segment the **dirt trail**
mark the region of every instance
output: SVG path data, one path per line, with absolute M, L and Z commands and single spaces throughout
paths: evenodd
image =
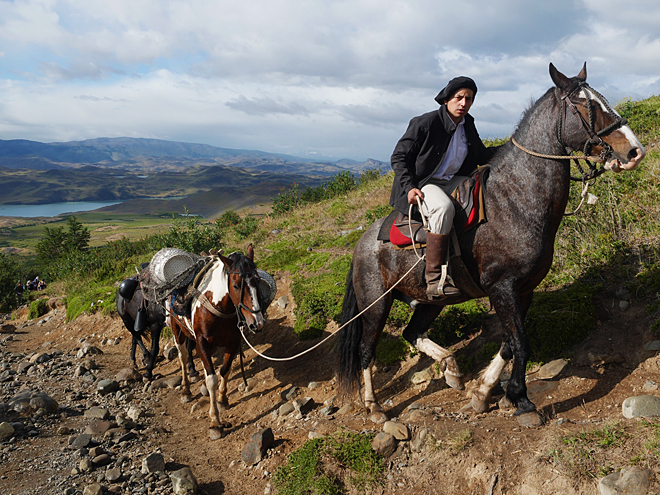
M 419 355 L 392 367 L 378 366 L 374 375 L 376 392 L 389 416 L 407 424 L 413 435 L 426 427 L 438 444 L 413 453 L 408 442 L 401 443 L 396 453 L 387 460 L 387 470 L 373 493 L 502 494 L 597 494 L 597 479 L 578 475 L 553 459 L 552 450 L 562 445 L 561 438 L 615 422 L 633 431 L 640 422 L 622 418 L 621 405 L 625 398 L 640 394 L 649 381 L 660 383 L 660 357 L 644 349 L 645 342 L 653 340 L 642 304 L 633 304 L 625 313 L 606 302 L 601 307 L 602 318 L 598 330 L 573 352 L 574 357 L 556 380 L 533 383 L 534 375 L 529 376 L 532 399 L 549 419 L 543 428 L 522 428 L 509 412 L 499 410 L 495 401 L 489 412 L 479 415 L 460 412 L 469 401 L 465 392 L 448 389 L 441 378 L 418 386 L 410 385 L 410 374 L 432 366 L 431 359 Z M 337 394 L 333 378 L 332 341 L 294 362 L 270 363 L 247 350 L 246 374 L 256 385 L 246 393 L 238 390 L 242 382 L 236 361 L 229 382 L 230 409 L 220 418 L 232 424 L 224 438 L 210 442 L 207 416 L 208 400 L 199 393 L 201 381 L 193 384 L 194 401 L 181 405 L 178 391 L 167 388 L 144 393 L 142 384 L 133 385 L 135 403 L 149 409 L 146 428 L 128 453 L 138 459 L 160 448 L 170 468 L 189 465 L 200 483 L 200 494 L 269 494 L 271 476 L 291 452 L 307 441 L 310 430 L 326 435 L 341 429 L 380 432 L 383 426 L 370 423 L 356 401 L 352 412 L 342 415 L 322 416 L 323 403 Z M 2 389 L 2 403 L 24 386 L 42 390 L 58 401 L 63 414 L 41 421 L 36 435 L 1 445 L 0 492 L 5 494 L 62 493 L 62 476 L 69 476 L 70 486 L 82 487 L 96 479 L 97 473 L 72 477 L 68 474 L 80 459 L 68 451 L 67 437 L 56 432 L 63 426 L 80 433 L 90 421 L 78 412 L 97 402 L 92 388 L 85 388 L 72 372 L 78 361 L 74 355 L 84 342 L 98 346 L 104 353 L 93 357 L 100 368 L 94 372 L 97 378 L 112 378 L 129 364 L 129 336 L 118 318 L 87 314 L 65 325 L 62 307 L 25 326 L 25 317 L 17 322 L 18 331 L 0 347 L 6 354 L 62 351 L 71 362 L 71 373 L 52 381 L 38 375 L 15 375 L 20 385 Z M 259 351 L 275 356 L 287 356 L 310 346 L 315 342 L 299 342 L 292 332 L 293 318 L 291 306 L 280 310 L 273 304 L 265 330 L 251 340 Z M 253 432 L 271 426 L 277 444 L 255 468 L 241 462 L 241 451 Z M 292 386 L 300 387 L 300 396 L 311 396 L 318 406 L 301 420 L 292 415 L 280 419 L 274 412 L 286 401 L 281 395 Z M 624 466 L 644 447 L 642 437 L 607 452 L 606 465 L 613 470 Z M 178 360 L 161 361 L 155 369 L 155 378 L 179 375 Z M 490 316 L 480 337 L 487 341 L 497 335 L 499 326 L 494 316 Z M 460 449 L 449 448 L 459 432 L 469 430 L 469 441 Z M 658 463 L 649 466 L 656 474 L 650 492 L 660 492 Z M 87 399 L 75 404 L 76 390 L 87 390 Z M 278 297 L 287 294 L 286 284 L 279 282 Z M 38 459 L 53 459 L 41 469 Z M 126 406 L 115 401 L 114 414 Z M 310 391 L 309 382 L 320 384 Z M 605 363 L 593 360 L 599 355 Z

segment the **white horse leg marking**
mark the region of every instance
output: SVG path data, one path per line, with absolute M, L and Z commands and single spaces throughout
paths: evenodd
M 415 347 L 421 352 L 432 358 L 438 362 L 443 370 L 446 383 L 451 387 L 460 390 L 464 388 L 462 379 L 462 375 L 452 352 L 440 346 L 428 338 L 428 334 L 424 332 L 415 342 Z
M 484 371 L 482 371 L 478 380 L 478 385 L 477 389 L 473 391 L 472 395 L 471 404 L 475 411 L 480 412 L 485 412 L 488 408 L 492 390 L 497 385 L 503 369 L 507 362 L 499 352 Z
M 424 332 L 415 342 L 415 347 L 421 352 L 439 362 L 441 362 L 448 357 L 452 356 L 452 352 L 448 350 L 443 348 L 428 338 L 428 334 Z
M 372 409 L 374 404 L 377 405 L 377 403 L 373 389 L 372 378 L 372 373 L 373 359 L 369 366 L 363 370 L 364 386 L 365 388 L 364 393 L 364 397 L 365 405 L 371 412 L 375 412 Z
M 206 375 L 206 384 L 209 394 L 210 405 L 209 412 L 209 417 L 211 421 L 211 428 L 216 428 L 220 427 L 219 417 L 219 413 L 216 401 L 217 399 L 218 377 L 215 373 L 211 375 Z

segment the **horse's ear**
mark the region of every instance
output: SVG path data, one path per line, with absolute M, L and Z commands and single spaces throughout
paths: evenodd
M 570 85 L 570 79 L 556 69 L 556 68 L 551 62 L 549 68 L 549 72 L 553 82 L 560 89 L 567 89 Z
M 231 268 L 233 265 L 233 264 L 232 260 L 220 254 L 219 257 L 225 266 L 227 270 L 231 270 Z
M 252 262 L 254 259 L 254 249 L 252 244 L 249 244 L 247 248 L 247 256 Z
M 586 60 L 585 62 L 582 69 L 578 75 L 577 74 L 577 78 L 583 81 L 586 81 L 587 75 L 586 64 Z

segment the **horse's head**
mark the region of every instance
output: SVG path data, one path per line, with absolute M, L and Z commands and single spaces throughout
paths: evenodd
M 551 62 L 550 67 L 550 75 L 556 86 L 557 95 L 562 104 L 562 114 L 557 134 L 560 141 L 565 147 L 577 150 L 584 150 L 585 155 L 599 155 L 607 162 L 605 168 L 616 172 L 635 169 L 646 155 L 646 151 L 626 122 L 609 104 L 606 99 L 586 83 L 586 62 L 579 74 L 570 79 L 556 69 Z
M 228 257 L 220 256 L 221 260 L 224 264 L 228 277 L 228 286 L 230 297 L 236 308 L 239 315 L 239 325 L 243 321 L 252 332 L 256 332 L 262 329 L 264 325 L 264 319 L 260 305 L 258 295 L 258 287 L 260 279 L 257 273 L 256 266 L 253 261 L 254 251 L 251 243 L 247 250 L 247 255 L 240 253 L 233 253 Z

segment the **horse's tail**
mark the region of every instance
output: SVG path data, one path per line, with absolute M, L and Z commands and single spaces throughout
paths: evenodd
M 338 354 L 337 377 L 340 391 L 346 395 L 351 395 L 358 391 L 360 384 L 361 356 L 360 347 L 363 331 L 363 326 L 361 318 L 355 318 L 359 313 L 353 281 L 353 265 L 352 263 L 347 276 L 345 295 L 342 312 L 342 326 L 351 321 L 347 326 L 340 331 L 338 343 Z

